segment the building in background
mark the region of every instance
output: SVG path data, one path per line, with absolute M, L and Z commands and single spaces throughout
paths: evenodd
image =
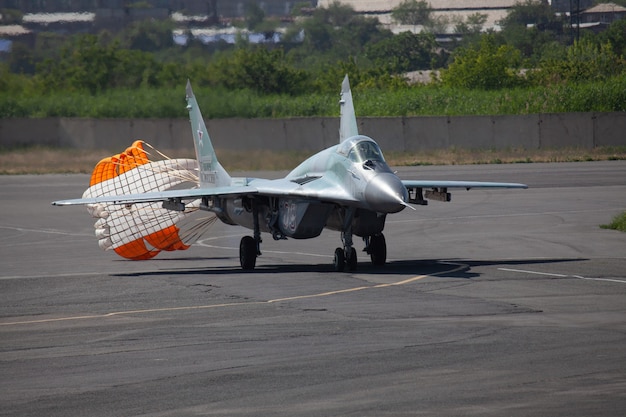
M 23 41 L 32 42 L 38 32 L 72 33 L 97 32 L 101 30 L 115 31 L 124 28 L 133 22 L 148 19 L 160 20 L 172 18 L 180 29 L 175 32 L 175 40 L 181 44 L 189 34 L 198 34 L 200 41 L 209 42 L 215 39 L 233 41 L 236 36 L 229 24 L 246 17 L 248 0 L 55 0 L 0 0 L 0 10 L 4 12 L 0 24 L 0 50 L 9 50 L 11 41 Z M 522 0 L 429 0 L 433 18 L 451 22 L 441 30 L 441 36 L 454 32 L 455 22 L 464 21 L 471 15 L 480 14 L 487 17 L 482 30 L 499 30 L 498 22 L 505 18 L 510 9 Z M 590 29 L 596 31 L 602 30 L 612 21 L 626 17 L 626 8 L 610 3 L 592 7 L 594 0 L 550 0 L 555 11 L 567 14 L 573 27 Z M 343 4 L 350 6 L 358 13 L 377 18 L 385 26 L 395 33 L 406 31 L 418 32 L 424 29 L 419 26 L 400 25 L 390 19 L 392 10 L 401 4 L 404 0 L 339 0 Z M 289 20 L 294 7 L 308 3 L 311 9 L 318 7 L 329 7 L 335 0 L 260 0 L 255 3 L 268 17 Z M 251 39 L 271 43 L 280 41 L 280 29 L 276 36 L 265 34 L 253 34 Z

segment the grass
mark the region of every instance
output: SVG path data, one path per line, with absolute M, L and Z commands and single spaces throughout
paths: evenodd
M 357 85 L 353 90 L 356 112 L 361 117 L 433 115 L 491 115 L 608 111 L 626 111 L 626 74 L 610 80 L 578 84 L 508 89 L 490 91 L 455 89 L 434 85 L 416 85 L 396 90 L 392 89 L 361 88 Z M 0 91 L 0 118 L 21 117 L 31 118 L 46 117 L 135 118 L 186 118 L 184 87 L 164 88 L 111 89 L 95 95 L 84 92 L 16 92 Z M 339 114 L 338 91 L 323 93 L 313 93 L 296 96 L 282 95 L 262 95 L 250 90 L 231 90 L 198 86 L 194 91 L 206 118 L 227 118 L 231 117 L 258 118 L 335 116 Z
M 546 150 L 509 149 L 505 150 L 470 150 L 451 148 L 418 153 L 398 152 L 386 152 L 385 156 L 390 166 L 493 164 L 593 161 L 604 160 L 626 160 L 626 147 L 601 147 L 593 149 L 583 149 L 573 148 Z M 27 174 L 67 173 L 90 173 L 97 162 L 101 159 L 111 155 L 110 151 L 67 149 L 36 146 L 13 149 L 0 149 L 0 174 L 8 175 Z M 232 171 L 290 170 L 311 154 L 307 152 L 299 151 L 272 152 L 264 150 L 240 151 L 217 149 L 220 161 L 227 170 Z M 174 158 L 181 157 L 194 158 L 193 150 L 160 150 L 170 157 Z
M 599 226 L 604 229 L 608 229 L 617 230 L 622 232 L 626 232 L 626 212 L 623 212 L 623 213 L 616 215 L 611 223 L 604 225 Z

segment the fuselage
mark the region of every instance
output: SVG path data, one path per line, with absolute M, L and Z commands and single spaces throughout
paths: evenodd
M 318 236 L 324 227 L 335 230 L 344 230 L 346 219 L 350 218 L 353 233 L 359 236 L 369 236 L 383 231 L 386 214 L 398 212 L 405 208 L 408 197 L 406 189 L 400 180 L 389 168 L 378 145 L 370 137 L 359 135 L 345 140 L 340 144 L 326 149 L 305 160 L 284 178 L 275 180 L 249 179 L 247 185 L 284 190 L 288 189 L 292 195 L 297 195 L 299 190 L 306 190 L 307 198 L 288 197 L 242 197 L 223 201 L 221 219 L 227 223 L 240 225 L 250 229 L 254 229 L 254 212 L 256 211 L 261 231 L 272 233 L 276 237 L 309 238 Z M 320 199 L 310 198 L 311 194 L 315 195 L 318 189 L 320 193 Z

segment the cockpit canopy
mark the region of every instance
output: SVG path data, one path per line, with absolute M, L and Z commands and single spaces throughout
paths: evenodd
M 367 161 L 379 161 L 384 162 L 384 158 L 381 149 L 374 140 L 366 136 L 359 135 L 350 138 L 341 143 L 337 152 L 347 157 L 354 162 L 359 163 Z

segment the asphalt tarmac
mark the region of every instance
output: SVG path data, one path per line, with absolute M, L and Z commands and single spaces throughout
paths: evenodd
M 0 416 L 568 416 L 613 416 L 626 415 L 626 233 L 599 228 L 626 209 L 626 161 L 576 163 L 400 168 L 402 178 L 525 182 L 529 190 L 454 191 L 451 203 L 434 203 L 387 217 L 388 264 L 383 268 L 371 266 L 358 239 L 359 262 L 357 272 L 334 273 L 332 266 L 333 249 L 341 244 L 338 232 L 324 232 L 318 239 L 277 241 L 265 236 L 256 271 L 244 273 L 239 269 L 238 245 L 246 229 L 218 224 L 190 250 L 163 254 L 150 261 L 131 262 L 99 249 L 93 234 L 93 221 L 82 207 L 52 207 L 51 200 L 79 197 L 87 186 L 87 175 L 0 176 Z

